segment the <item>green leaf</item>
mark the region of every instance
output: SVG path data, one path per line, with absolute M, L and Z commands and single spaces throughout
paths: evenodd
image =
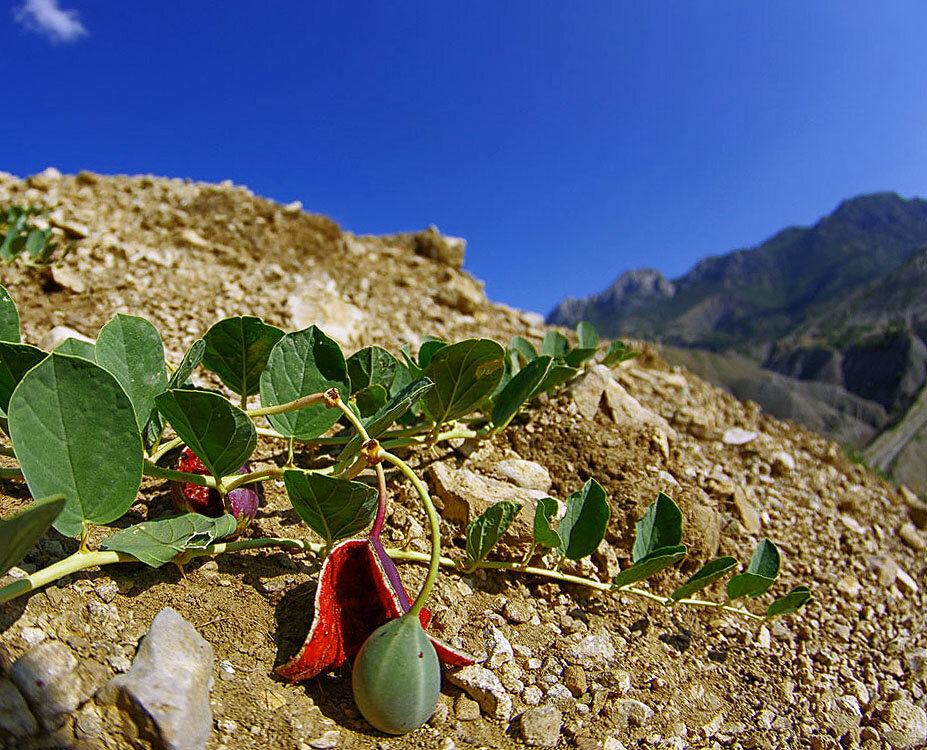
M 357 351 L 347 359 L 347 371 L 350 379 L 352 396 L 363 389 L 373 385 L 380 385 L 385 389 L 388 395 L 394 393 L 393 388 L 394 381 L 404 368 L 400 362 L 388 351 L 378 346 L 370 346 Z
M 598 546 L 604 538 L 610 516 L 610 511 L 605 491 L 595 479 L 589 479 L 580 490 L 570 495 L 566 501 L 566 511 L 558 526 L 558 532 L 562 540 L 559 550 L 560 554 L 572 560 L 578 560 L 591 554 Z
M 632 553 L 632 559 L 635 563 L 651 554 L 658 549 L 680 545 L 682 537 L 682 514 L 671 498 L 661 492 L 655 501 L 648 506 L 643 517 L 636 523 L 636 535 Z
M 0 341 L 20 342 L 21 338 L 20 331 L 20 318 L 15 304 L 4 286 L 0 286 Z
M 355 535 L 372 523 L 376 513 L 378 502 L 378 494 L 376 489 L 360 482 L 346 480 L 294 469 L 284 471 L 284 483 L 293 507 L 310 528 L 318 534 L 328 546 L 339 540 Z
M 233 316 L 215 323 L 204 336 L 206 346 L 202 360 L 203 366 L 218 375 L 223 384 L 238 395 L 251 396 L 259 391 L 261 375 L 267 365 L 269 354 L 284 334 L 281 329 L 263 322 L 261 318 L 254 316 Z
M 449 345 L 440 338 L 428 335 L 424 335 L 418 354 L 418 363 L 421 368 L 426 368 L 430 363 L 434 355 L 439 351 Z
M 101 549 L 129 554 L 151 567 L 156 568 L 170 561 L 183 552 L 193 549 L 202 549 L 231 534 L 236 530 L 236 519 L 229 513 L 214 519 L 196 513 L 188 513 L 182 515 L 140 523 L 119 531 L 101 542 Z
M 181 362 L 169 378 L 167 385 L 168 390 L 185 387 L 184 386 L 195 368 L 201 363 L 205 347 L 205 341 L 201 339 L 196 339 L 184 355 Z M 165 425 L 164 417 L 156 407 L 145 427 L 144 436 L 145 444 L 149 447 L 155 445 L 161 438 Z
M 777 599 L 771 603 L 767 609 L 766 615 L 767 619 L 792 614 L 810 601 L 811 597 L 810 589 L 806 586 L 800 585 L 795 587 L 787 594 Z
M 556 359 L 554 363 L 550 368 L 545 378 L 536 390 L 535 396 L 553 389 L 572 379 L 579 374 L 580 370 L 576 368 L 565 365 L 557 364 Z
M 374 414 L 380 409 L 384 407 L 388 401 L 388 393 L 386 388 L 379 384 L 373 384 L 357 391 L 354 397 L 358 412 L 360 413 L 361 417 L 366 418 Z
M 53 525 L 62 535 L 73 536 L 80 534 L 84 523 L 107 524 L 121 517 L 134 501 L 141 482 L 143 459 L 143 450 L 132 404 L 119 382 L 106 370 L 84 359 L 53 353 L 27 373 L 14 391 L 9 404 L 9 427 L 14 449 L 30 491 L 35 498 L 64 493 L 67 503 Z
M 183 441 L 201 460 L 211 474 L 217 478 L 235 473 L 246 462 L 253 452 L 257 441 L 256 430 L 251 420 L 245 413 L 222 396 L 211 392 L 191 389 L 173 389 L 160 394 L 156 399 L 157 406 Z
M 0 341 L 0 410 L 4 414 L 8 412 L 10 399 L 16 387 L 28 371 L 45 359 L 49 355 L 39 348 L 26 344 Z
M 34 502 L 7 520 L 0 519 L 0 576 L 4 575 L 7 571 L 23 559 L 26 554 L 40 539 L 64 507 L 65 499 L 64 495 L 57 495 Z
M 371 439 L 376 439 L 404 414 L 408 411 L 413 404 L 429 392 L 435 386 L 428 378 L 414 381 L 408 385 L 372 416 L 364 421 L 365 430 Z M 359 434 L 355 434 L 342 450 L 338 457 L 339 464 L 344 463 L 358 453 L 363 444 L 363 439 Z
M 583 363 L 595 356 L 599 343 L 598 335 L 593 326 L 585 321 L 581 321 L 577 326 L 578 344 L 577 348 L 573 349 L 566 354 L 565 359 L 567 364 L 574 367 L 578 367 Z
M 539 499 L 536 506 L 533 530 L 533 538 L 536 543 L 545 547 L 556 548 L 561 546 L 563 542 L 559 534 L 550 525 L 558 510 L 558 502 L 553 498 L 548 497 Z
M 507 349 L 518 357 L 516 371 L 525 365 L 537 358 L 538 354 L 533 344 L 524 338 L 516 335 L 511 340 Z
M 521 509 L 521 505 L 511 501 L 502 501 L 492 505 L 478 517 L 473 519 L 466 528 L 466 566 L 471 567 L 483 561 L 494 546 L 503 536 Z
M 519 371 L 508 383 L 497 396 L 492 410 L 491 417 L 493 423 L 499 430 L 507 425 L 525 402 L 532 398 L 545 378 L 553 362 L 552 358 L 548 356 L 540 356 L 530 362 Z
M 624 361 L 629 360 L 640 355 L 641 351 L 629 350 L 625 342 L 621 341 L 613 341 L 609 346 L 603 358 L 602 363 L 607 366 L 612 367 L 619 364 Z
M 95 347 L 94 343 L 71 337 L 68 337 L 61 342 L 53 351 L 57 353 L 70 355 L 79 357 L 87 360 L 96 363 Z
M 541 355 L 545 355 L 553 357 L 565 357 L 570 348 L 569 343 L 565 336 L 557 331 L 552 330 L 547 332 L 543 340 L 540 352 Z
M 780 556 L 777 547 L 769 539 L 763 539 L 759 543 L 752 556 L 746 572 L 733 577 L 727 584 L 727 596 L 729 600 L 734 600 L 745 596 L 755 598 L 765 592 L 774 582 L 778 576 L 780 564 Z
M 468 414 L 477 408 L 494 390 L 503 374 L 505 351 L 497 342 L 487 339 L 468 339 L 445 347 L 434 353 L 424 372 L 424 377 L 430 378 L 436 385 L 425 397 L 425 407 L 430 417 L 437 423 L 451 421 Z
M 45 231 L 38 229 L 32 229 L 27 236 L 24 247 L 27 253 L 33 258 L 39 258 L 51 234 L 50 230 Z
M 347 401 L 350 394 L 350 386 L 345 359 L 339 346 L 314 325 L 306 329 L 283 336 L 275 345 L 267 361 L 267 367 L 261 375 L 260 382 L 261 402 L 264 407 L 283 404 L 313 393 L 323 392 L 336 387 L 342 399 Z M 328 408 L 324 403 L 307 407 L 294 412 L 271 415 L 267 418 L 275 429 L 284 435 L 301 439 L 312 439 L 322 434 L 337 422 L 342 413 L 339 409 Z
M 687 553 L 687 547 L 683 545 L 675 545 L 657 549 L 645 557 L 637 561 L 629 568 L 619 573 L 613 580 L 612 584 L 614 588 L 620 588 L 643 580 L 671 566 L 683 558 Z
M 95 347 L 96 363 L 111 373 L 122 386 L 133 405 L 140 433 L 144 429 L 154 409 L 154 397 L 166 389 L 167 377 L 162 340 L 157 330 L 150 322 L 140 317 L 117 314 L 100 330 Z
M 670 598 L 675 601 L 689 597 L 693 594 L 707 587 L 731 571 L 738 564 L 734 557 L 722 557 L 707 563 L 671 594 Z

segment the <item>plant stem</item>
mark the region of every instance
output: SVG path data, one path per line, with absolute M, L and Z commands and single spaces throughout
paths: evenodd
M 244 474 L 231 475 L 228 477 L 223 477 L 222 484 L 225 488 L 225 492 L 230 492 L 235 489 L 249 483 L 268 480 L 267 479 L 283 477 L 284 469 L 276 467 L 271 468 L 260 469 Z
M 183 444 L 183 440 L 179 436 L 169 441 L 160 445 L 151 455 L 149 459 L 152 464 L 156 464 L 166 453 Z
M 381 449 L 378 456 L 397 467 L 412 484 L 419 496 L 425 508 L 429 524 L 431 536 L 431 552 L 429 560 L 429 570 L 425 581 L 417 597 L 407 615 L 411 617 L 418 617 L 434 586 L 441 561 L 440 548 L 441 540 L 438 514 L 430 498 L 427 488 L 421 480 L 406 463 L 394 455 Z
M 211 475 L 199 474 L 192 473 L 169 469 L 157 466 L 149 460 L 144 461 L 144 474 L 148 476 L 166 479 L 204 486 L 219 490 L 219 485 Z
M 313 393 L 283 404 L 246 410 L 244 411 L 249 417 L 264 416 L 283 413 L 298 410 L 314 404 L 324 403 L 325 399 L 325 393 Z

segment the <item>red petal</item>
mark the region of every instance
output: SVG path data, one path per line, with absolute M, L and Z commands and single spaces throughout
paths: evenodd
M 373 549 L 367 540 L 349 540 L 336 546 L 323 564 L 315 599 L 315 612 L 313 622 L 302 650 L 295 658 L 276 671 L 292 683 L 312 678 L 324 671 L 343 665 L 346 660 L 354 657 L 369 635 L 382 624 L 402 614 L 397 593 L 389 583 Z M 473 660 L 432 639 L 440 658 L 450 664 L 459 665 L 471 664 Z M 430 612 L 423 610 L 420 617 L 424 628 L 430 620 Z

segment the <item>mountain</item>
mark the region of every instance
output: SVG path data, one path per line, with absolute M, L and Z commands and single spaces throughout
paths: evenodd
M 571 326 L 586 319 L 606 335 L 646 338 L 664 344 L 667 358 L 727 387 L 740 397 L 756 400 L 777 417 L 797 420 L 855 449 L 864 449 L 886 429 L 901 424 L 927 382 L 927 200 L 905 199 L 893 193 L 877 193 L 847 200 L 811 227 L 788 227 L 755 247 L 700 260 L 686 275 L 670 281 L 653 269 L 626 271 L 605 291 L 585 299 L 566 298 L 548 317 L 548 323 Z M 899 434 L 910 434 L 908 441 L 890 440 L 893 451 L 878 450 L 877 467 L 889 472 L 921 432 L 908 426 Z M 927 470 L 917 468 L 917 486 L 927 487 Z

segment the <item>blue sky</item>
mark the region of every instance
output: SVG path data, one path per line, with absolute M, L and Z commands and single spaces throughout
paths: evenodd
M 469 240 L 466 268 L 486 283 L 490 298 L 546 314 L 562 296 L 597 293 L 627 268 L 654 267 L 672 277 L 684 273 L 698 258 L 756 244 L 787 225 L 811 223 L 849 196 L 881 190 L 927 197 L 927 3 L 917 0 L 877 3 L 852 0 L 708 0 L 464 2 L 168 2 L 97 0 L 14 0 L 0 19 L 0 67 L 5 85 L 0 169 L 24 176 L 53 165 L 65 172 L 149 173 L 217 182 L 227 178 L 281 202 L 300 200 L 308 211 L 327 214 L 355 233 L 385 233 L 434 225 Z

